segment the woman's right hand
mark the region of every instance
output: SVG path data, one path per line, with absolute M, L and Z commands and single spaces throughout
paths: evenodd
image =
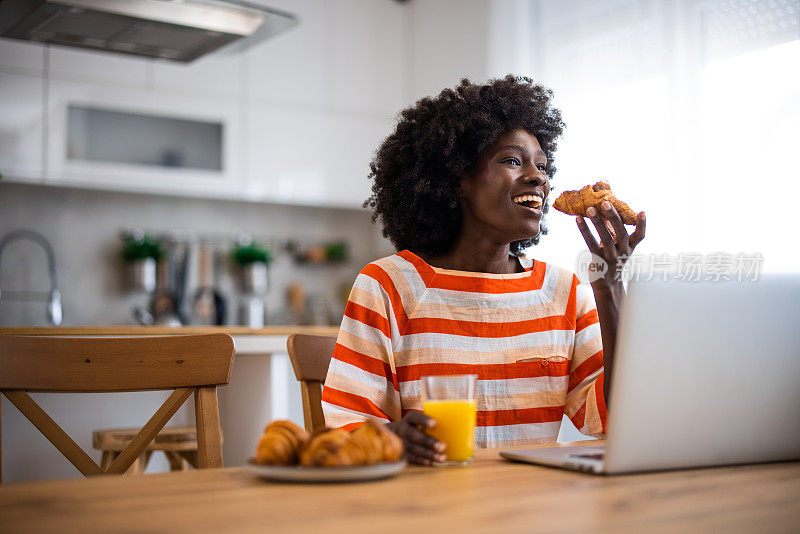
M 425 465 L 430 465 L 434 462 L 444 462 L 446 458 L 444 453 L 446 445 L 425 433 L 424 431 L 435 427 L 436 422 L 433 418 L 429 417 L 418 411 L 411 410 L 399 421 L 389 422 L 386 426 L 402 439 L 404 447 L 406 459 L 411 463 Z

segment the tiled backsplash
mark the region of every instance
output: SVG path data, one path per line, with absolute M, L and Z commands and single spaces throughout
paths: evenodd
M 120 256 L 120 230 L 138 226 L 159 229 L 184 229 L 217 234 L 241 229 L 254 235 L 311 242 L 345 240 L 349 246 L 349 260 L 329 265 L 301 265 L 285 254 L 278 254 L 270 267 L 271 287 L 266 297 L 268 324 L 279 320 L 285 308 L 285 288 L 292 283 L 301 283 L 316 302 L 326 302 L 336 323 L 340 317 L 342 293 L 367 262 L 392 252 L 366 211 L 259 204 L 255 203 L 194 199 L 4 183 L 0 183 L 0 237 L 13 229 L 26 228 L 41 232 L 55 248 L 59 284 L 64 300 L 64 325 L 134 324 L 132 308 L 147 305 L 148 295 L 130 293 L 125 282 L 125 266 Z M 10 244 L 4 251 L 0 268 L 0 288 L 11 290 L 44 290 L 49 289 L 45 256 L 39 247 L 29 242 L 21 241 Z M 10 301 L 0 297 L 0 326 L 45 325 L 45 303 Z M 236 324 L 240 293 L 235 267 L 223 260 L 218 287 L 228 299 L 228 323 Z

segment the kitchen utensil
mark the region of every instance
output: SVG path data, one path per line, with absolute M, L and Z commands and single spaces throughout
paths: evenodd
M 199 286 L 195 293 L 192 306 L 192 324 L 203 325 L 223 325 L 225 321 L 225 303 L 220 293 L 215 289 L 214 284 L 215 273 L 213 252 L 208 246 L 200 245 L 198 258 L 199 266 Z
M 164 326 L 181 326 L 184 322 L 178 310 L 176 297 L 170 289 L 170 266 L 172 263 L 170 260 L 170 254 L 166 254 L 158 263 L 157 268 L 157 278 L 156 289 L 150 302 L 149 310 L 153 318 L 153 324 Z

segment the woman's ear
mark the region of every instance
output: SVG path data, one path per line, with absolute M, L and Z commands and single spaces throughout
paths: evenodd
M 453 176 L 454 190 L 457 198 L 463 198 L 467 196 L 466 190 L 469 186 L 469 177 L 465 171 L 459 176 Z

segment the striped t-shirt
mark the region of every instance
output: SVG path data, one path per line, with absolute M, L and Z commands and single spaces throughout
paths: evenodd
M 526 272 L 510 274 L 476 273 L 435 268 L 407 249 L 369 264 L 358 275 L 349 298 L 323 390 L 322 404 L 327 426 L 350 430 L 368 418 L 385 422 L 399 419 L 409 410 L 422 410 L 420 376 L 451 374 L 477 374 L 477 408 L 476 447 L 493 447 L 555 442 L 565 413 L 582 433 L 600 437 L 604 435 L 607 414 L 603 392 L 603 358 L 600 329 L 592 291 L 567 270 L 539 261 L 521 261 Z

